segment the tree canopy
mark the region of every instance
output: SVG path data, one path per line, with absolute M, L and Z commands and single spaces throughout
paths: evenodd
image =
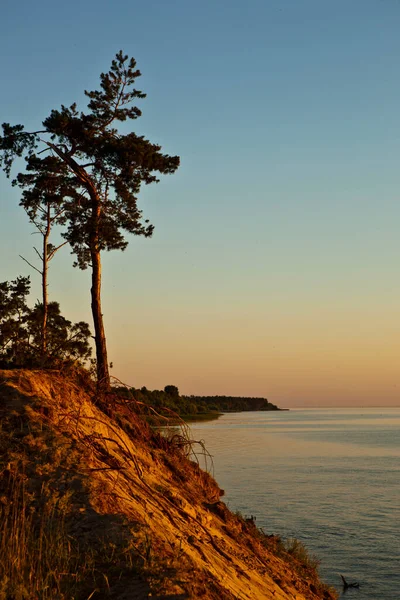
M 16 367 L 60 367 L 69 364 L 84 365 L 91 355 L 90 338 L 90 330 L 88 324 L 82 321 L 74 324 L 61 314 L 60 307 L 57 302 L 50 302 L 48 306 L 48 343 L 45 361 L 40 351 L 42 339 L 41 332 L 43 305 L 39 302 L 32 308 L 28 307 L 27 300 L 30 290 L 30 278 L 21 276 L 12 281 L 5 281 L 0 283 L 0 364 L 3 368 Z
M 153 225 L 143 218 L 137 204 L 141 184 L 158 183 L 158 174 L 172 174 L 179 167 L 179 157 L 163 154 L 160 146 L 133 132 L 124 133 L 117 129 L 118 122 L 131 122 L 141 116 L 141 111 L 133 102 L 145 98 L 145 94 L 134 86 L 141 72 L 136 68 L 136 61 L 120 51 L 112 62 L 109 72 L 100 74 L 100 89 L 84 92 L 89 100 L 86 111 L 79 111 L 75 103 L 52 111 L 42 124 L 43 129 L 27 132 L 22 124 L 3 123 L 3 134 L 0 138 L 0 165 L 9 177 L 14 159 L 25 156 L 28 174 L 19 174 L 14 182 L 24 188 L 24 199 L 29 201 L 29 210 L 35 211 L 35 201 L 44 193 L 57 200 L 62 208 L 62 218 L 66 228 L 62 235 L 70 245 L 76 257 L 75 265 L 83 269 L 90 267 L 92 271 L 91 302 L 95 334 L 98 384 L 107 390 L 110 385 L 106 342 L 101 305 L 101 252 L 105 250 L 125 249 L 128 243 L 125 237 L 126 233 L 150 237 L 153 232 Z
M 69 184 L 68 169 L 57 157 L 49 156 L 43 158 L 33 155 L 27 158 L 26 173 L 19 173 L 13 183 L 19 186 L 23 191 L 20 204 L 26 212 L 30 220 L 42 237 L 42 250 L 34 249 L 41 262 L 40 269 L 35 266 L 25 258 L 21 257 L 35 270 L 40 274 L 42 282 L 41 338 L 40 351 L 44 362 L 48 351 L 47 344 L 47 324 L 49 313 L 48 288 L 48 273 L 49 265 L 58 250 L 68 242 L 66 241 L 55 247 L 50 241 L 51 232 L 54 225 L 64 225 L 66 221 L 66 204 L 69 198 L 76 203 L 79 199 L 73 186 Z

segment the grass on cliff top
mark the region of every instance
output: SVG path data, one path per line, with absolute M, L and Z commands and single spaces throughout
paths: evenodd
M 105 540 L 98 542 L 95 547 L 81 546 L 75 538 L 69 535 L 65 520 L 58 507 L 47 500 L 36 512 L 30 503 L 30 496 L 22 482 L 15 479 L 11 482 L 12 488 L 8 503 L 0 508 L 0 526 L 2 533 L 0 541 L 0 600 L 89 600 L 93 597 L 97 598 L 112 597 L 111 589 L 129 579 L 132 591 L 136 581 L 136 588 L 141 590 L 142 595 L 133 597 L 146 597 L 150 590 L 143 577 L 149 571 L 149 550 L 146 556 L 140 555 L 140 563 L 138 549 L 130 543 L 122 547 Z
M 83 560 L 73 539 L 68 537 L 63 519 L 55 505 L 48 502 L 44 503 L 40 511 L 31 504 L 31 497 L 26 488 L 24 480 L 15 475 L 9 474 L 8 489 L 4 490 L 0 512 L 0 526 L 2 533 L 0 540 L 0 600 L 10 599 L 21 600 L 39 597 L 43 600 L 50 600 L 75 597 L 81 579 L 92 566 L 91 557 L 88 556 Z
M 133 538 L 122 540 L 119 545 L 106 538 L 97 538 L 97 544 L 91 545 L 80 541 L 70 533 L 71 522 L 77 523 L 76 509 L 73 505 L 73 492 L 59 474 L 74 468 L 77 457 L 73 447 L 67 444 L 59 445 L 63 440 L 51 437 L 45 429 L 29 432 L 27 428 L 32 429 L 32 424 L 20 421 L 18 428 L 7 432 L 2 418 L 1 435 L 0 481 L 0 600 L 87 600 L 107 596 L 111 585 L 126 577 L 141 578 L 147 561 L 138 546 L 133 545 Z M 26 453 L 26 446 L 35 445 L 35 454 Z M 47 454 L 53 458 L 52 462 L 46 460 L 36 461 L 37 457 L 45 458 Z M 60 488 L 56 487 L 56 478 L 60 478 Z

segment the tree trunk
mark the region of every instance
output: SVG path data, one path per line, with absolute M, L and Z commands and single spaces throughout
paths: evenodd
M 95 334 L 96 355 L 97 363 L 97 382 L 99 391 L 106 391 L 110 389 L 110 380 L 107 355 L 106 339 L 104 330 L 103 317 L 101 309 L 101 263 L 100 252 L 97 250 L 91 250 L 92 264 L 92 276 L 91 299 L 91 304 Z
M 43 313 L 41 339 L 41 356 L 43 361 L 45 359 L 47 352 L 47 331 L 48 309 L 48 296 L 47 289 L 48 285 L 47 281 L 48 269 L 48 242 L 51 226 L 51 209 L 50 204 L 48 204 L 47 211 L 47 224 L 46 229 L 43 235 L 42 265 L 42 295 Z
M 110 388 L 110 380 L 108 364 L 106 341 L 103 319 L 101 308 L 101 262 L 99 242 L 99 229 L 101 210 L 101 202 L 97 193 L 92 186 L 90 195 L 92 203 L 92 220 L 89 238 L 92 268 L 91 304 L 95 334 L 96 357 L 97 365 L 97 386 L 99 392 L 107 392 Z
M 95 334 L 96 357 L 97 365 L 97 387 L 99 392 L 105 392 L 110 390 L 110 379 L 107 355 L 106 339 L 101 308 L 101 263 L 99 239 L 99 231 L 101 211 L 101 201 L 95 183 L 89 174 L 70 156 L 62 151 L 55 145 L 48 142 L 47 145 L 54 150 L 57 155 L 66 163 L 75 174 L 86 189 L 90 197 L 91 203 L 91 220 L 89 238 L 89 245 L 91 257 L 92 270 L 91 304 Z

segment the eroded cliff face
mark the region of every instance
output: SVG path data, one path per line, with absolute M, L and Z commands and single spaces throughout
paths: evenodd
M 185 456 L 190 446 L 184 438 L 168 440 L 151 431 L 132 406 L 114 404 L 111 397 L 107 409 L 93 403 L 94 392 L 54 371 L 0 371 L 0 411 L 2 422 L 2 434 L 0 442 L 0 494 L 3 507 L 15 503 L 15 482 L 22 480 L 31 513 L 40 520 L 40 513 L 52 506 L 52 514 L 62 521 L 66 537 L 79 548 L 79 556 L 74 555 L 75 573 L 66 573 L 63 577 L 74 576 L 77 582 L 74 598 L 114 598 L 120 600 L 153 598 L 311 600 L 336 597 L 319 581 L 315 572 L 284 552 L 277 539 L 258 532 L 253 523 L 231 513 L 220 499 L 221 491 L 213 479 Z M 62 591 L 65 580 L 61 580 L 53 599 L 69 598 Z

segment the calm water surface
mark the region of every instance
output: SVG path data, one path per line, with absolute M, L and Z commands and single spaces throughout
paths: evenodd
M 349 590 L 342 596 L 347 599 L 400 600 L 400 409 L 327 409 L 323 410 L 292 410 L 288 412 L 264 412 L 225 414 L 216 421 L 191 424 L 194 439 L 202 439 L 213 456 L 215 477 L 225 492 L 225 500 L 231 509 L 255 516 L 257 525 L 269 533 L 298 538 L 322 560 L 320 570 L 323 580 L 341 591 L 340 573 L 351 581 L 359 581 L 360 589 Z

